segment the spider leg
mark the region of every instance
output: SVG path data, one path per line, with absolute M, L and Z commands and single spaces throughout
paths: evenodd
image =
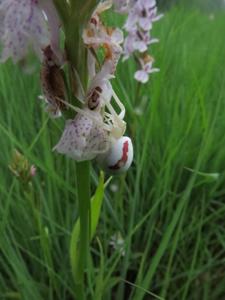
M 110 113 L 104 112 L 106 113 L 104 113 L 107 119 L 108 123 L 111 123 L 111 132 L 112 136 L 117 137 L 115 138 L 120 138 L 124 133 L 126 129 L 126 122 L 121 119 L 117 114 L 110 103 L 106 103 L 106 107 L 107 107 Z
M 125 108 L 124 106 L 117 95 L 116 94 L 112 88 L 113 97 L 115 100 L 115 101 L 117 104 L 121 111 L 119 115 L 120 118 L 123 119 L 124 119 L 125 115 Z
M 114 109 L 114 111 L 119 118 L 123 120 L 125 116 L 125 108 L 123 104 L 120 100 L 119 98 L 114 91 L 110 82 L 108 80 L 108 85 L 110 90 L 111 90 L 112 97 L 113 97 L 116 103 L 120 109 L 121 111 L 118 115 L 115 111 Z M 113 100 L 109 100 L 109 101 L 105 98 L 103 96 L 103 100 L 104 100 L 106 104 L 112 101 Z
M 123 111 L 119 114 L 117 114 L 117 113 L 113 107 L 111 103 L 111 99 L 110 101 L 107 101 L 104 97 L 103 95 L 103 100 L 106 100 L 105 103 L 106 108 L 108 109 L 110 113 L 113 117 L 113 119 L 115 119 L 118 124 L 121 124 L 119 125 L 126 123 L 123 120 L 123 115 L 125 115 L 125 107 L 124 109 L 124 113 Z M 121 105 L 120 107 L 122 107 Z

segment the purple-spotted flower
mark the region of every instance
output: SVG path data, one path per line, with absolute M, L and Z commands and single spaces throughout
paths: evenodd
M 159 69 L 157 68 L 153 68 L 153 64 L 154 60 L 153 58 L 147 55 L 145 55 L 147 56 L 143 58 L 145 59 L 139 59 L 142 69 L 137 71 L 136 72 L 134 76 L 136 80 L 142 83 L 147 83 L 149 79 L 149 75 L 152 73 L 159 72 Z
M 134 4 L 130 10 L 125 26 L 125 29 L 129 32 L 135 29 L 138 29 L 138 27 L 144 30 L 144 31 L 148 31 L 152 29 L 152 23 L 158 20 L 163 16 L 157 14 L 157 10 L 156 1 L 154 0 L 138 0 L 134 2 Z
M 154 39 L 150 37 L 150 33 L 148 31 L 134 30 L 132 31 L 131 31 L 125 40 L 124 45 L 124 60 L 128 59 L 135 51 L 142 53 L 147 51 L 149 46 L 150 45 L 158 42 L 158 39 Z
M 101 115 L 97 112 L 94 117 L 92 111 L 91 115 L 87 108 L 83 113 L 77 113 L 74 120 L 68 120 L 65 128 L 61 138 L 57 145 L 53 148 L 62 154 L 65 154 L 69 157 L 74 159 L 77 161 L 91 160 L 95 158 L 98 154 L 106 152 L 109 148 L 108 137 L 106 130 L 100 126 L 103 122 Z M 96 117 L 96 120 L 93 118 Z
M 130 0 L 113 0 L 114 8 L 115 6 L 115 11 L 123 14 L 128 12 L 129 10 L 129 8 Z
M 154 43 L 158 42 L 158 39 L 152 38 L 151 35 L 151 31 L 154 22 L 158 21 L 162 16 L 157 14 L 156 0 L 132 0 L 128 1 L 124 0 L 114 0 L 115 10 L 121 13 L 127 13 L 128 17 L 124 27 L 127 32 L 127 35 L 124 41 L 123 50 L 123 61 L 129 58 L 133 55 L 138 58 L 139 54 L 146 56 L 150 45 Z M 147 82 L 149 78 L 149 74 L 155 72 L 156 69 L 152 69 L 152 62 L 143 65 L 142 59 L 140 59 L 142 66 L 142 70 L 140 70 L 135 73 L 135 79 L 141 82 Z
M 32 47 L 39 57 L 41 57 L 42 49 L 51 43 L 58 50 L 58 43 L 59 21 L 56 10 L 51 0 L 0 0 L 0 28 L 1 26 L 0 35 L 0 41 L 3 47 L 1 55 L 1 61 L 3 62 L 11 57 L 15 63 L 16 62 L 24 58 L 27 54 L 30 46 Z

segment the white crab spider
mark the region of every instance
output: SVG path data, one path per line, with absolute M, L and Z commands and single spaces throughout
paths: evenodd
M 126 129 L 126 123 L 124 122 L 122 117 L 125 115 L 125 111 L 121 111 L 118 115 L 112 106 L 108 101 L 105 106 L 106 106 L 110 112 L 111 113 L 105 112 L 103 112 L 103 116 L 102 117 L 101 112 L 96 111 L 92 111 L 87 107 L 80 108 L 73 105 L 59 98 L 57 98 L 57 99 L 68 107 L 75 111 L 77 113 L 93 121 L 96 125 L 100 126 L 106 131 L 110 134 L 111 132 L 112 137 L 117 138 L 121 137 L 124 133 Z
M 121 137 L 124 133 L 126 129 L 126 124 L 124 120 L 123 119 L 125 115 L 125 109 L 123 105 L 119 99 L 116 95 L 114 91 L 113 93 L 114 98 L 115 97 L 116 102 L 121 109 L 120 113 L 118 115 L 117 113 L 111 104 L 111 101 L 107 101 L 107 99 L 104 103 L 104 105 L 108 110 L 110 112 L 103 111 L 105 112 L 90 110 L 86 105 L 82 108 L 80 108 L 70 104 L 67 102 L 63 100 L 58 98 L 58 100 L 73 110 L 77 113 L 91 120 L 97 125 L 101 127 L 106 131 L 108 132 L 110 136 L 117 139 Z M 101 98 L 105 99 L 104 97 Z
M 123 137 L 126 128 L 126 124 L 123 120 L 123 116 L 125 115 L 125 111 L 124 107 L 114 92 L 113 92 L 116 102 L 120 108 L 122 108 L 121 112 L 118 115 L 112 106 L 110 101 L 106 101 L 105 105 L 109 112 L 103 112 L 103 117 L 100 111 L 92 111 L 86 107 L 82 109 L 74 106 L 60 99 L 59 100 L 78 113 L 74 120 L 67 121 L 65 130 L 58 144 L 53 148 L 59 152 L 66 154 L 70 157 L 78 161 L 87 160 L 98 157 L 98 160 L 104 169 L 113 173 L 120 173 L 127 170 L 132 162 L 133 154 L 133 149 L 131 140 L 127 137 Z
M 110 74 L 106 80 L 101 80 L 101 72 L 103 73 L 105 72 L 101 71 L 96 75 L 94 61 L 92 55 L 89 50 L 88 55 L 89 76 L 91 80 L 88 91 L 86 96 L 84 95 L 84 91 L 78 74 L 75 70 L 75 75 L 79 86 L 77 95 L 78 100 L 82 103 L 83 107 L 82 109 L 69 104 L 61 99 L 58 100 L 60 101 L 78 113 L 82 114 L 87 117 L 93 120 L 97 124 L 102 127 L 107 131 L 115 138 L 120 138 L 124 133 L 126 129 L 126 124 L 124 120 L 125 114 L 125 108 L 119 98 L 114 91 L 111 84 L 108 79 L 114 77 Z M 93 110 L 89 107 L 90 103 L 94 100 L 91 98 L 94 92 L 98 97 L 96 105 Z M 121 112 L 117 113 L 111 103 L 113 98 Z M 107 67 L 107 62 L 105 65 L 105 70 Z M 104 111 L 107 107 L 108 112 Z M 103 117 L 103 123 L 101 122 Z
M 79 96 L 79 100 L 82 104 L 84 108 L 79 108 L 72 105 L 61 99 L 57 99 L 75 111 L 77 114 L 74 120 L 67 121 L 65 130 L 59 142 L 54 148 L 56 150 L 60 153 L 66 154 L 74 159 L 78 161 L 89 160 L 97 158 L 102 167 L 108 171 L 114 173 L 120 173 L 128 169 L 133 159 L 133 147 L 130 138 L 122 136 L 126 129 L 126 124 L 124 120 L 125 114 L 125 108 L 124 106 L 114 91 L 109 81 L 112 75 L 102 79 L 102 74 L 95 74 L 95 69 L 93 65 L 89 64 L 91 78 L 91 82 L 86 96 L 84 96 L 82 87 L 80 87 Z M 114 99 L 120 110 L 118 114 L 112 105 L 112 99 Z M 77 73 L 75 77 L 79 77 Z M 77 82 L 81 85 L 80 81 Z

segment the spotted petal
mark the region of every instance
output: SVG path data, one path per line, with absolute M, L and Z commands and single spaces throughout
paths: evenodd
M 104 129 L 97 124 L 90 118 L 79 113 L 78 113 L 74 120 L 67 121 L 65 129 L 59 143 L 55 146 L 53 150 L 55 150 L 62 154 L 64 154 L 75 160 L 79 161 L 90 160 L 95 158 L 98 154 L 103 153 L 107 151 L 109 146 L 108 136 Z
M 49 42 L 49 33 L 46 24 L 44 16 L 41 10 L 37 7 L 36 3 L 32 0 L 3 0 L 0 4 L 0 16 L 4 13 L 4 19 L 1 23 L 2 27 L 0 37 L 3 45 L 3 49 L 1 57 L 1 61 L 6 61 L 10 56 L 16 62 L 24 57 L 27 53 L 29 45 L 32 45 L 35 51 L 40 55 L 42 47 L 47 45 Z

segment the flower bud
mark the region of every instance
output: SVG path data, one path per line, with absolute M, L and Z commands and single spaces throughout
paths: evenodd
M 36 167 L 33 165 L 31 165 L 25 156 L 15 149 L 13 153 L 13 155 L 9 165 L 9 168 L 10 170 L 13 174 L 15 176 L 24 184 L 28 184 L 36 174 Z

